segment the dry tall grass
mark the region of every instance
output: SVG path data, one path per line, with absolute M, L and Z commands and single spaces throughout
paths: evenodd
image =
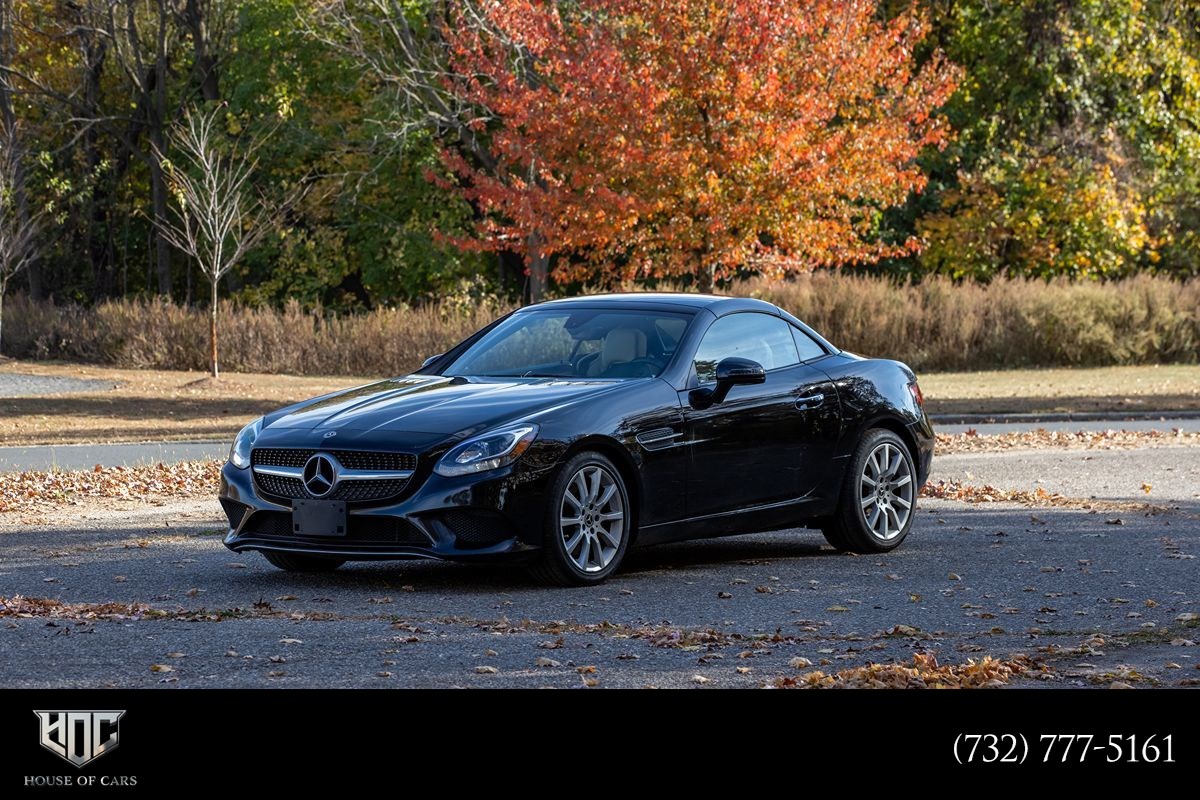
M 901 286 L 885 279 L 826 272 L 783 283 L 754 279 L 731 288 L 730 294 L 752 295 L 774 302 L 805 320 L 839 346 L 866 355 L 897 358 L 925 371 L 1038 366 L 1087 366 L 1200 361 L 1200 279 L 1184 283 L 1146 276 L 1110 283 L 1087 283 L 998 280 L 988 285 L 956 284 L 940 277 Z M 281 310 L 222 305 L 222 360 L 229 370 L 295 374 L 401 375 L 508 310 L 503 304 L 448 300 L 414 309 L 383 309 L 353 316 L 304 311 L 295 303 Z M 60 359 L 133 367 L 205 369 L 206 314 L 202 309 L 188 309 L 160 301 L 109 301 L 93 307 L 36 303 L 18 295 L 7 302 L 4 353 L 19 358 Z

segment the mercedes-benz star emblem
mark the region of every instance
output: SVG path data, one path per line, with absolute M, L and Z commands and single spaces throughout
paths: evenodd
M 308 492 L 315 498 L 323 497 L 330 493 L 336 485 L 338 477 L 338 467 L 336 463 L 330 456 L 318 453 L 310 457 L 303 468 L 303 483 Z

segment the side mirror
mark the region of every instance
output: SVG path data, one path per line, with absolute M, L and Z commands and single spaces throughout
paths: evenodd
M 716 387 L 712 389 L 704 388 L 693 390 L 690 394 L 689 399 L 694 407 L 702 408 L 723 402 L 732 387 L 738 385 L 746 385 L 761 384 L 765 382 L 765 371 L 761 364 L 752 360 L 738 357 L 728 357 L 719 362 L 716 369 Z
M 422 362 L 421 367 L 422 369 L 429 366 L 436 361 L 442 357 L 445 353 L 440 353 L 431 356 L 427 358 Z

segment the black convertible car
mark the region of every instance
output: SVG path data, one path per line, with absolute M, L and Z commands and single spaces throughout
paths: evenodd
M 522 560 L 547 583 L 583 584 L 601 581 L 617 569 L 630 545 L 805 526 L 819 528 L 834 548 L 863 552 L 887 551 L 899 545 L 911 527 L 919 488 L 929 474 L 934 440 L 915 375 L 901 362 L 866 359 L 841 351 L 791 315 L 759 300 L 683 294 L 617 294 L 554 301 L 526 307 L 501 318 L 413 373 L 289 406 L 248 424 L 237 436 L 222 472 L 220 499 L 231 526 L 224 543 L 235 551 L 257 550 L 282 570 L 327 571 L 349 560 L 421 558 Z

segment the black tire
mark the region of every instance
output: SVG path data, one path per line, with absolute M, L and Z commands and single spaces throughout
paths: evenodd
M 840 552 L 879 553 L 891 551 L 900 545 L 909 533 L 915 516 L 917 494 L 916 471 L 910 449 L 897 434 L 887 429 L 871 429 L 866 432 L 848 466 L 841 491 L 838 508 L 832 517 L 822 521 L 821 528 L 829 544 Z M 904 461 L 895 468 L 897 476 L 874 501 L 869 494 L 865 499 L 863 489 L 870 486 L 869 479 L 875 466 L 885 454 L 893 461 L 898 457 Z M 910 505 L 900 524 L 893 530 L 892 521 L 898 522 L 905 502 Z M 907 482 L 894 490 L 890 488 L 892 482 L 903 480 L 903 474 L 907 474 Z M 884 519 L 877 518 L 874 528 L 869 523 L 877 508 Z M 884 509 L 895 510 L 894 517 Z
M 275 551 L 261 551 L 265 559 L 274 566 L 282 570 L 290 572 L 316 573 L 333 571 L 345 563 L 344 559 L 308 555 Z
M 594 585 L 602 582 L 620 567 L 634 532 L 635 517 L 623 476 L 610 459 L 598 452 L 584 451 L 574 456 L 563 465 L 549 489 L 544 521 L 542 550 L 538 560 L 529 566 L 532 575 L 539 583 L 562 586 Z M 561 524 L 563 509 L 573 507 L 566 496 L 569 489 L 573 498 L 588 491 L 588 476 L 600 474 L 598 489 L 593 496 L 580 498 L 582 504 L 576 503 L 580 523 Z M 618 526 L 615 519 L 606 519 L 616 513 L 617 503 L 621 511 L 619 540 L 614 546 L 612 537 Z M 584 538 L 569 551 L 567 547 L 576 534 Z M 611 496 L 602 503 L 595 502 L 606 497 L 608 485 L 615 487 Z M 576 482 L 581 475 L 585 476 L 582 491 Z M 580 565 L 579 560 L 590 565 L 586 570 Z

